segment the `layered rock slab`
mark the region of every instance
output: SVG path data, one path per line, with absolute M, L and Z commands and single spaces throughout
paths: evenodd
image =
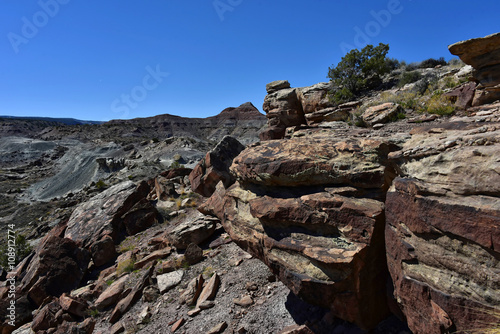
M 448 331 L 465 331 L 484 328 L 485 324 L 499 321 L 490 313 L 500 306 L 500 138 L 498 123 L 485 126 L 456 122 L 416 130 L 400 152 L 391 153 L 401 176 L 395 180 L 387 195 L 386 206 L 386 241 L 388 266 L 395 288 L 394 294 L 411 330 L 415 333 L 442 333 Z
M 64 237 L 74 241 L 82 248 L 90 250 L 94 264 L 98 266 L 108 263 L 116 257 L 115 244 L 121 236 L 137 233 L 151 226 L 155 222 L 157 215 L 157 210 L 145 199 L 151 189 L 145 181 L 137 185 L 130 181 L 126 181 L 110 188 L 95 196 L 88 201 L 79 205 L 72 214 L 68 222 L 68 226 L 65 232 Z
M 476 92 L 472 105 L 475 106 L 493 102 L 500 99 L 500 33 L 490 35 L 480 38 L 476 38 L 459 42 L 449 46 L 449 51 L 453 54 L 459 56 L 461 60 L 470 65 L 474 68 L 473 76 L 480 84 Z
M 385 289 L 387 276 L 384 249 L 384 204 L 380 199 L 386 186 L 386 158 L 393 145 L 377 139 L 354 139 L 345 141 L 328 131 L 317 131 L 307 136 L 289 139 L 266 142 L 247 148 L 233 162 L 231 170 L 239 180 L 227 190 L 220 186 L 202 209 L 216 214 L 233 240 L 241 247 L 266 263 L 293 292 L 310 303 L 330 308 L 338 316 L 369 330 L 388 315 Z M 371 194 L 367 199 L 363 194 Z

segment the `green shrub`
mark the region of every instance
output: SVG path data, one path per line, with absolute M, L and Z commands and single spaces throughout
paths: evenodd
M 441 66 L 447 65 L 447 63 L 444 58 L 445 57 L 441 57 L 438 59 L 430 58 L 421 62 L 419 65 L 420 68 L 433 68 L 439 65 L 443 65 Z
M 107 185 L 101 178 L 95 185 L 97 189 L 104 189 L 108 186 Z
M 442 95 L 442 92 L 439 91 L 434 93 L 434 95 L 429 99 L 425 105 L 424 110 L 425 111 L 432 114 L 443 115 L 451 115 L 455 111 L 455 107 L 451 103 L 449 99 Z
M 406 84 L 413 83 L 421 79 L 422 77 L 421 73 L 417 71 L 404 71 L 401 75 L 397 85 L 398 87 L 402 87 L 406 85 Z
M 353 100 L 359 96 L 363 92 L 376 87 L 381 84 L 381 76 L 387 73 L 391 70 L 390 65 L 386 58 L 389 48 L 387 44 L 380 43 L 378 46 L 368 45 L 360 51 L 356 49 L 351 50 L 347 55 L 343 57 L 336 67 L 330 67 L 328 71 L 328 77 L 333 84 L 333 90 L 329 93 L 332 102 L 339 104 Z
M 128 259 L 118 263 L 116 272 L 118 276 L 125 272 L 129 273 L 133 271 L 135 263 L 136 262 L 132 259 Z

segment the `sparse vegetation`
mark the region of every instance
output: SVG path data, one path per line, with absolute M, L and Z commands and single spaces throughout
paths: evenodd
M 422 77 L 421 73 L 417 71 L 404 71 L 401 75 L 397 85 L 398 87 L 402 87 L 406 85 L 406 84 L 413 83 L 421 79 Z
M 427 102 L 423 111 L 433 114 L 442 115 L 451 115 L 455 110 L 454 106 L 451 104 L 450 100 L 442 95 L 442 91 L 436 91 L 433 95 Z
M 107 184 L 101 179 L 99 179 L 99 180 L 95 185 L 97 189 L 102 190 L 107 188 Z
M 10 257 L 14 259 L 14 264 L 16 265 L 20 262 L 27 256 L 32 252 L 32 248 L 27 241 L 25 236 L 21 234 L 17 234 L 15 237 L 15 248 L 14 257 Z M 0 265 L 4 268 L 9 268 L 9 258 L 12 254 L 12 252 L 9 252 L 9 247 L 7 242 L 4 242 L 0 248 Z
M 377 87 L 381 82 L 381 76 L 387 73 L 391 70 L 391 62 L 387 61 L 386 56 L 389 49 L 389 45 L 380 43 L 378 46 L 368 45 L 360 51 L 356 49 L 351 50 L 347 55 L 343 57 L 336 67 L 330 67 L 327 76 L 333 83 L 333 89 L 330 93 L 330 98 L 335 104 L 339 104 L 353 100 L 361 95 L 365 91 Z
M 127 273 L 129 273 L 133 271 L 135 262 L 133 259 L 129 259 L 118 263 L 117 269 L 116 272 L 118 276 L 126 272 Z
M 433 68 L 439 65 L 443 66 L 448 64 L 447 63 L 443 56 L 438 59 L 430 58 L 423 61 L 419 64 L 419 67 L 422 68 Z
M 174 161 L 173 161 L 169 167 L 169 169 L 172 169 L 182 168 L 186 167 L 177 160 L 176 160 Z

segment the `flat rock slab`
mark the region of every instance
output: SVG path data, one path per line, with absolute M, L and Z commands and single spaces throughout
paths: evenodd
M 157 276 L 157 283 L 161 294 L 163 294 L 177 285 L 181 282 L 184 275 L 184 271 L 183 270 L 180 270 Z

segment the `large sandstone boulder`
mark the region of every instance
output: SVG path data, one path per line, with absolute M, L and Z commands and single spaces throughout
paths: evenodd
M 489 103 L 500 99 L 500 33 L 496 33 L 482 38 L 477 38 L 459 42 L 449 46 L 449 51 L 453 54 L 459 56 L 462 61 L 474 67 L 473 77 L 481 84 L 478 88 L 478 95 L 473 102 L 473 106 Z
M 287 140 L 270 141 L 245 149 L 234 161 L 230 170 L 238 176 L 238 182 L 228 189 L 219 187 L 202 210 L 218 215 L 226 230 L 238 245 L 266 263 L 292 291 L 310 303 L 330 308 L 334 314 L 367 329 L 371 328 L 388 315 L 385 287 L 388 275 L 385 263 L 384 244 L 384 205 L 381 198 L 386 187 L 386 172 L 387 155 L 394 147 L 390 143 L 374 139 L 354 139 L 347 141 L 331 132 L 318 131 L 311 134 Z
M 115 243 L 124 235 L 137 233 L 151 226 L 156 219 L 157 211 L 149 202 L 145 200 L 151 189 L 145 181 L 137 185 L 130 181 L 126 181 L 110 188 L 95 196 L 88 201 L 78 206 L 71 215 L 64 237 L 73 240 L 80 247 L 90 250 L 94 264 L 98 266 L 108 263 L 116 258 Z
M 264 100 L 263 109 L 266 113 L 266 117 L 268 118 L 268 126 L 276 126 L 284 128 L 297 125 L 306 124 L 302 107 L 297 95 L 297 89 L 293 88 L 288 88 L 276 91 L 267 95 Z
M 485 324 L 497 321 L 491 312 L 500 306 L 500 175 L 499 143 L 500 133 L 499 123 L 482 126 L 472 123 L 455 122 L 434 127 L 420 128 L 404 146 L 402 151 L 391 153 L 401 176 L 394 181 L 386 199 L 386 241 L 388 266 L 394 285 L 394 294 L 413 334 L 429 334 L 453 331 L 467 332 L 472 329 L 484 328 Z
M 398 113 L 404 112 L 404 109 L 398 104 L 390 102 L 375 106 L 367 108 L 365 112 L 361 116 L 364 122 L 369 125 L 372 126 L 377 124 L 381 124 L 386 123 L 397 118 Z
M 208 152 L 204 158 L 197 165 L 190 174 L 189 177 L 191 184 L 192 190 L 206 197 L 210 197 L 214 191 L 217 184 L 222 181 L 227 188 L 236 180 L 229 172 L 229 168 L 234 158 L 246 147 L 233 137 L 225 136 L 212 151 Z
M 266 90 L 268 94 L 270 94 L 282 89 L 285 89 L 290 88 L 290 83 L 286 80 L 278 80 L 267 84 L 266 86 Z

